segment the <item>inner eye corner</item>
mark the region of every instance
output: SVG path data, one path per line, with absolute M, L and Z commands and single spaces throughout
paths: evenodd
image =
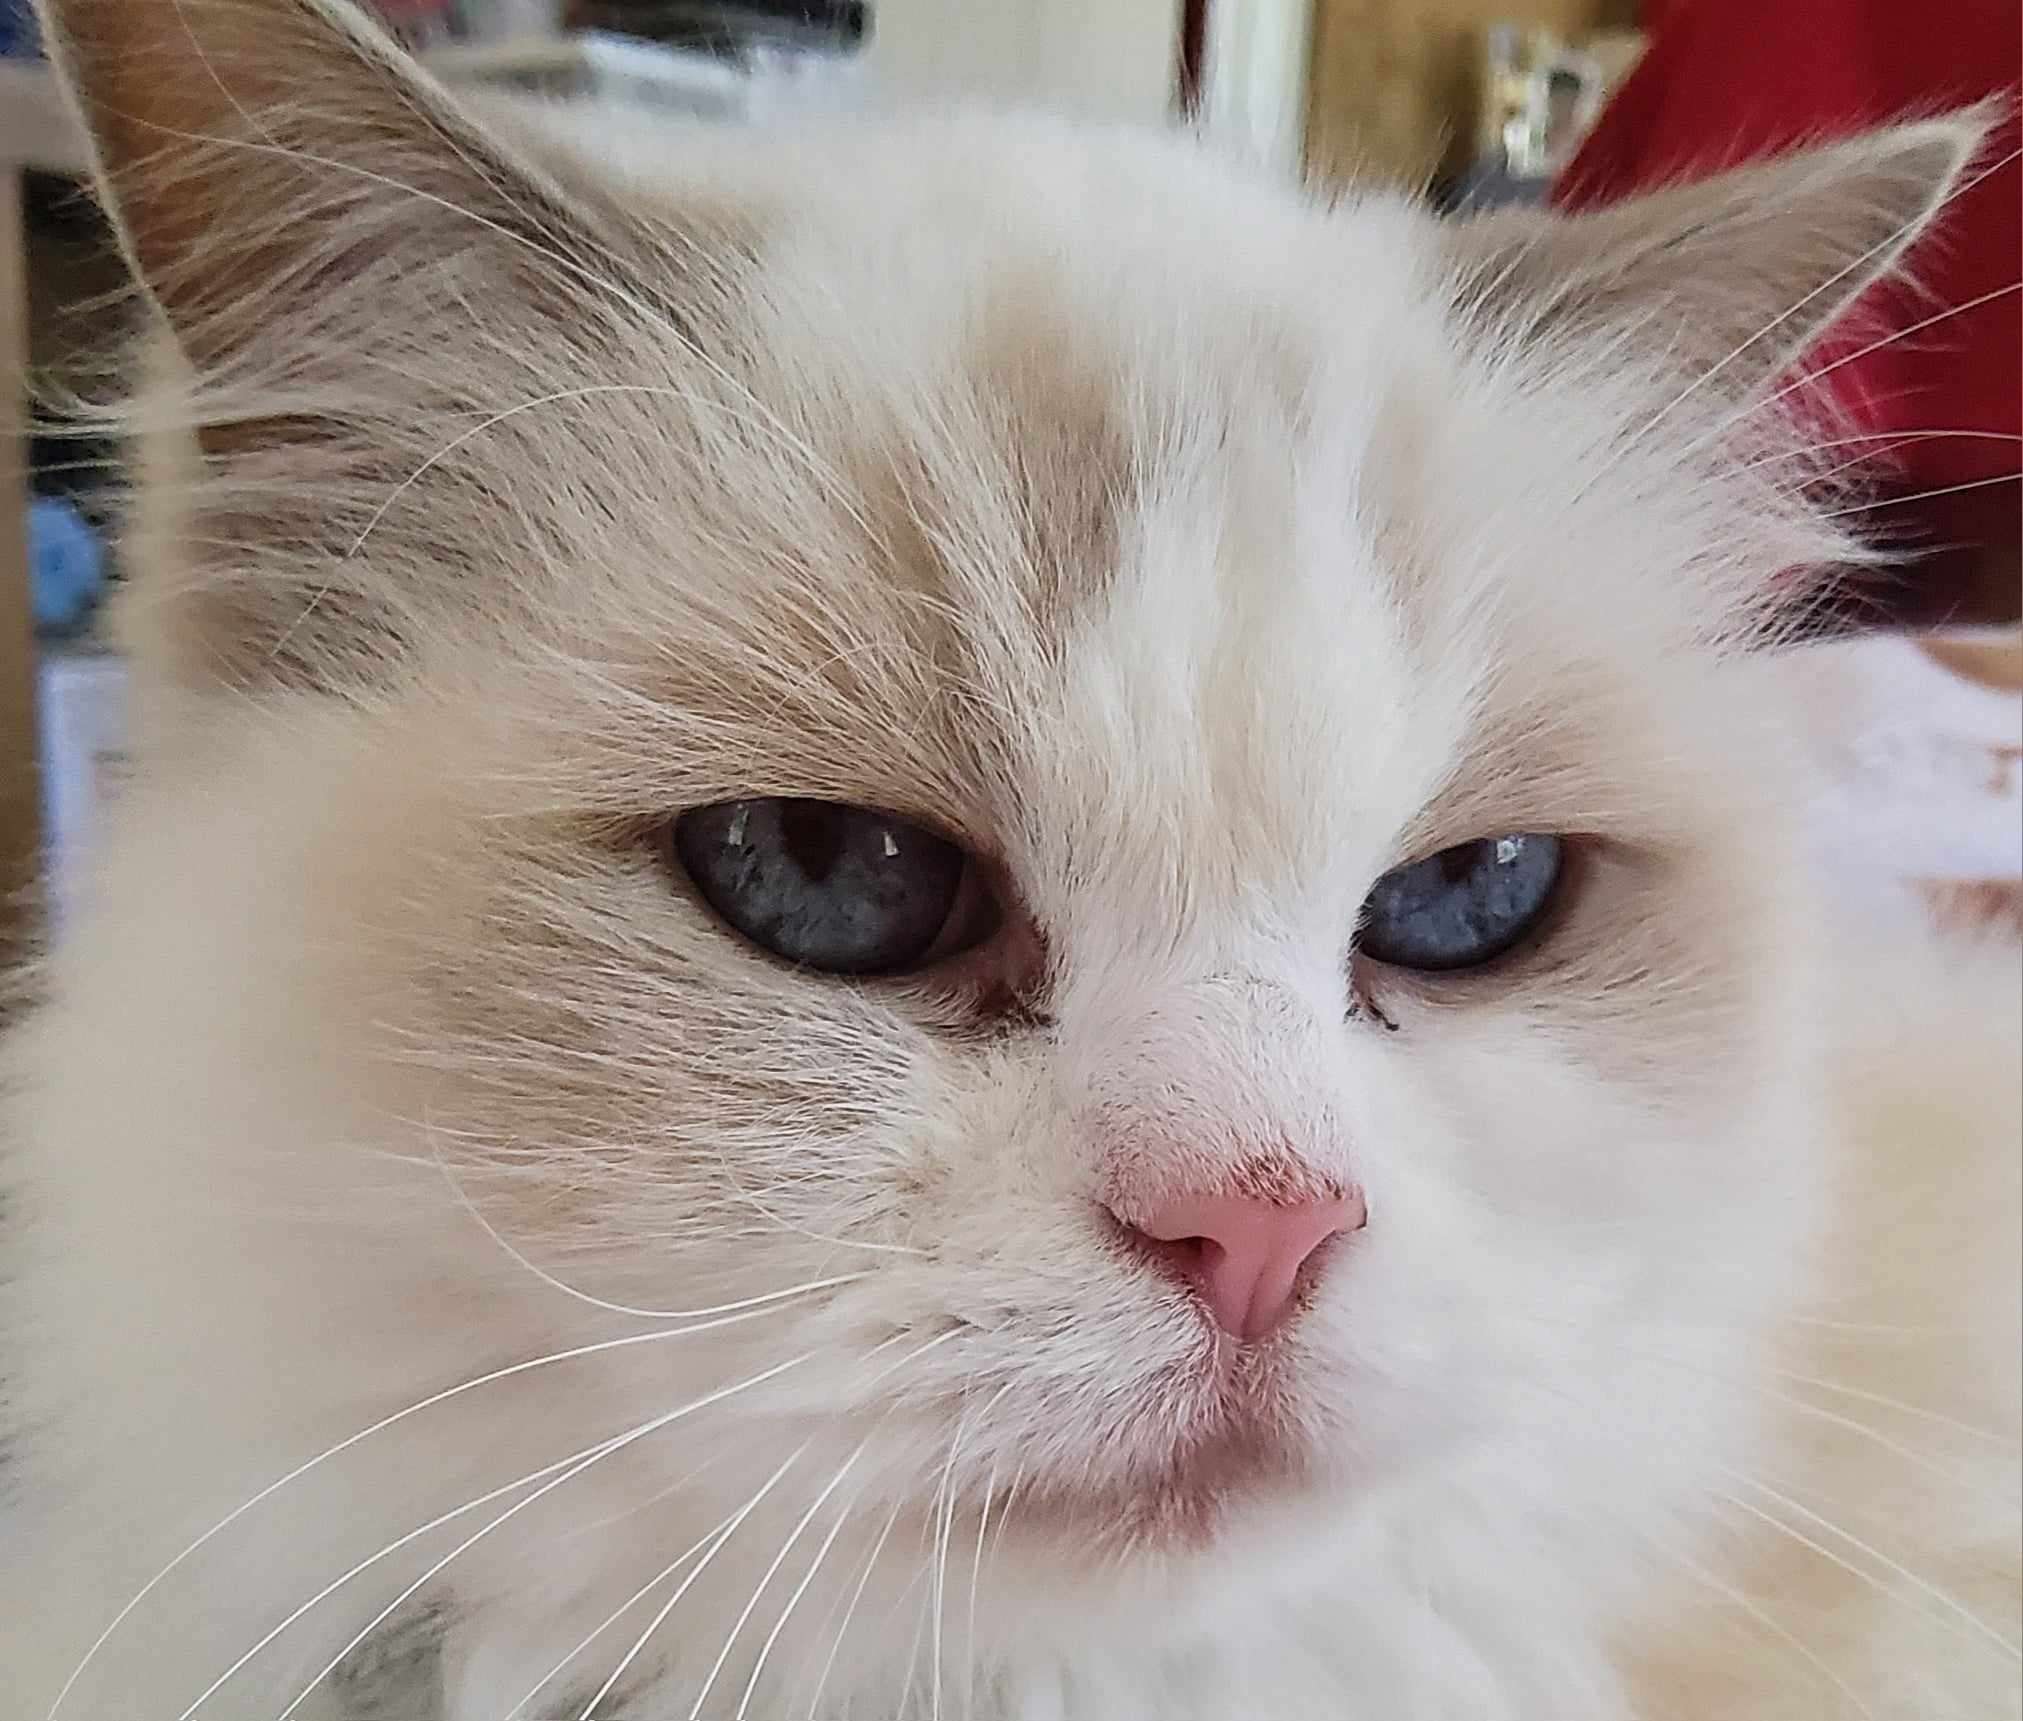
M 1045 1028 L 1052 1022 L 1049 992 L 1051 961 L 1047 937 L 1003 863 L 965 850 L 965 873 L 960 895 L 941 938 L 920 961 L 904 971 L 868 977 L 869 982 L 912 994 L 937 1015 L 950 1013 L 944 1025 L 960 1032 L 997 1032 L 1009 1027 Z

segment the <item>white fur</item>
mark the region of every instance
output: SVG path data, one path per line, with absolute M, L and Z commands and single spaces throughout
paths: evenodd
M 1447 230 L 1386 200 L 1323 209 L 1168 142 L 971 119 L 776 141 L 682 136 L 679 168 L 609 195 L 754 212 L 762 269 L 722 274 L 723 369 L 631 297 L 570 279 L 598 341 L 543 351 L 534 313 L 460 257 L 438 324 L 388 275 L 323 278 L 297 332 L 279 315 L 214 383 L 164 373 L 139 413 L 356 412 L 393 443 L 386 474 L 301 451 L 249 474 L 158 447 L 135 529 L 149 562 L 127 617 L 153 701 L 142 770 L 83 922 L 12 1048 L 6 1365 L 21 1482 L 0 1579 L 7 1717 L 40 1718 L 104 1626 L 177 1552 L 274 1479 L 403 1407 L 498 1369 L 608 1339 L 693 1329 L 510 1375 L 392 1423 L 263 1499 L 152 1588 L 93 1659 L 61 1713 L 103 1721 L 169 1718 L 330 1579 L 467 1499 L 699 1402 L 536 1500 L 530 1485 L 402 1546 L 306 1613 L 199 1712 L 269 1717 L 465 1536 L 527 1499 L 393 1614 L 440 1662 L 392 1679 L 391 1714 L 494 1721 L 661 1568 L 780 1477 L 671 1612 L 599 1715 L 792 1717 L 1028 1721 L 1580 1720 L 1675 1712 L 1632 1691 L 1658 1600 L 1724 1553 L 1721 1494 L 1776 1463 L 1776 1360 L 1798 1313 L 1831 1290 L 1842 1162 L 1823 1073 L 1829 1022 L 1764 670 L 1723 643 L 1770 572 L 1838 547 L 1774 461 L 1795 448 L 1719 389 L 1641 435 L 1677 379 L 1606 330 L 1535 335 L 1481 307 Z M 943 1004 L 790 975 L 738 948 L 615 827 L 735 792 L 810 792 L 934 813 L 1001 856 L 1055 963 L 1046 1028 L 956 1034 Z M 1111 1252 L 1089 1212 L 1114 1176 L 1215 1179 L 1262 1146 L 1366 1191 L 1372 1216 L 1276 1353 L 1305 1479 L 1236 1503 L 1204 1546 L 1117 1515 L 1162 1477 L 1208 1341 L 1185 1299 Z M 1373 979 L 1396 1034 L 1349 1014 L 1349 935 L 1372 879 L 1427 848 L 1507 828 L 1576 831 L 1589 852 L 1551 960 L 1437 988 Z M 287 642 L 325 686 L 205 681 L 202 597 L 258 576 L 307 614 Z M 595 1639 L 526 1714 L 577 1716 L 673 1590 L 672 1576 Z M 205 561 L 193 522 L 266 496 L 330 516 L 320 549 L 237 538 Z M 2014 1664 L 1968 1634 L 1956 1714 L 2003 1714 Z M 359 606 L 398 617 L 408 648 L 377 672 L 352 657 Z M 616 1312 L 706 1310 L 845 1275 L 849 1281 L 729 1318 L 676 1323 Z M 1793 1678 L 1774 1638 L 1756 1647 L 1766 1692 Z M 449 590 L 426 589 L 445 542 L 469 551 Z M 395 200 L 372 245 L 434 220 Z M 1079 532 L 1086 463 L 1102 527 Z M 1881 1694 L 1876 1716 L 1937 1713 Z

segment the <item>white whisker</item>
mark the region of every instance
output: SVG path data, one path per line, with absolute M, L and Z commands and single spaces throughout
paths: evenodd
M 771 1310 L 769 1304 L 685 1328 L 631 1335 L 582 1345 L 506 1366 L 437 1392 L 384 1417 L 300 1463 L 264 1487 L 188 1544 L 135 1592 L 100 1633 L 58 1692 L 44 1720 L 54 1721 L 66 1699 L 110 1639 L 159 1586 L 223 1532 L 285 1488 L 359 1444 L 419 1414 L 471 1392 L 532 1371 L 634 1345 L 663 1342 L 755 1318 Z
M 807 474 L 822 481 L 832 500 L 840 501 L 856 523 L 876 538 L 848 496 L 838 474 L 761 396 L 665 313 L 619 279 L 619 269 L 601 275 L 561 251 L 453 199 L 361 165 L 274 142 L 263 133 L 259 140 L 196 133 L 148 120 L 148 128 L 168 140 L 270 156 L 316 168 L 405 196 L 466 222 L 527 253 L 588 288 L 599 302 L 619 305 L 666 338 L 707 375 L 763 415 L 781 447 L 795 454 Z M 594 247 L 605 262 L 620 263 L 609 247 L 599 242 Z M 506 205 L 524 217 L 526 211 L 508 195 Z M 491 190 L 504 195 L 496 176 L 487 175 Z
M 761 1646 L 737 1712 L 739 1719 L 745 1716 L 771 1654 L 786 1626 L 818 1574 L 848 1521 L 851 1512 L 863 1492 L 861 1488 L 840 1511 Z
M 2018 280 L 1956 303 L 1878 338 L 1811 371 L 1774 391 L 1762 405 L 1770 405 L 1794 393 L 1806 390 L 1828 375 L 1925 330 L 1994 301 L 2023 291 L 2023 280 Z
M 1647 1544 L 1714 1593 L 1739 1609 L 1791 1649 L 1847 1700 L 1856 1714 L 1866 1721 L 1879 1721 L 1874 1713 L 1842 1675 L 1823 1659 L 1820 1654 L 1738 1589 L 1718 1578 L 1684 1555 L 1647 1535 L 1643 1538 Z
M 1754 1477 L 1723 1468 L 1721 1473 L 1740 1485 L 1752 1489 L 1854 1549 L 1935 1602 L 1956 1619 L 2015 1660 L 2023 1661 L 2023 1647 L 2008 1639 L 1943 1589 L 1828 1519 Z
M 595 1518 L 573 1524 L 561 1534 L 561 1540 L 576 1540 L 641 1516 L 663 1501 L 697 1482 L 716 1465 L 732 1455 L 727 1451 L 719 1451 L 710 1455 L 688 1472 L 656 1489 L 651 1493 Z
M 183 1712 L 179 1721 L 184 1721 L 280 1635 L 352 1580 L 415 1541 L 467 1513 L 589 1457 L 599 1455 L 610 1448 L 609 1440 L 588 1447 L 464 1502 L 440 1514 L 381 1547 L 372 1555 L 360 1560 L 281 1619 L 226 1668 Z
M 676 1410 L 662 1414 L 589 1451 L 585 1457 L 494 1518 L 446 1554 L 396 1596 L 303 1687 L 275 1721 L 287 1721 L 338 1666 L 415 1595 L 459 1557 L 531 1505 L 608 1456 L 685 1417 L 760 1384 L 808 1360 L 813 1353 L 804 1353 L 728 1387 L 718 1389 Z M 187 1721 L 189 1710 L 178 1721 Z
M 866 1270 L 813 1280 L 794 1287 L 707 1308 L 686 1311 L 649 1309 L 599 1298 L 557 1278 L 532 1261 L 497 1230 L 476 1205 L 438 1152 L 435 1160 L 456 1198 L 472 1219 L 511 1260 L 542 1283 L 568 1297 L 598 1309 L 635 1318 L 657 1320 L 694 1320 L 761 1308 L 802 1295 L 859 1282 L 869 1276 Z
M 870 1439 L 866 1437 L 818 1494 L 796 1522 L 765 1569 L 732 1626 L 697 1695 L 690 1713 L 690 1721 L 700 1721 L 708 1697 L 728 1660 L 736 1642 L 790 1552 L 860 1458 Z M 755 1666 L 752 1678 L 736 1713 L 742 1718 L 763 1667 L 762 1662 Z
M 931 1614 L 932 1596 L 931 1575 L 932 1534 L 938 1515 L 938 1502 L 935 1517 L 931 1517 L 923 1527 L 923 1535 L 928 1537 L 929 1560 L 908 1584 L 898 1601 L 901 1606 L 912 1597 L 917 1587 L 923 1592 L 912 1641 L 906 1657 L 904 1683 L 909 1703 L 918 1683 L 921 1652 L 926 1643 Z
M 1733 416 L 1690 442 L 1678 453 L 1681 460 L 1689 458 L 1731 433 L 1737 424 L 1796 395 L 1811 391 L 1827 376 L 1921 332 L 1992 301 L 2023 290 L 2022 280 L 1949 306 L 1911 324 L 1901 327 L 1829 362 L 1806 371 L 1744 407 Z M 1613 456 L 1596 475 L 1596 480 L 1610 471 L 1617 462 Z
M 1763 1395 L 1801 1414 L 1828 1425 L 1840 1428 L 1889 1453 L 1918 1470 L 1954 1487 L 1979 1492 L 1983 1485 L 1964 1477 L 1869 1426 L 1854 1419 L 1813 1404 L 1797 1395 L 1759 1387 Z
M 738 1171 L 719 1143 L 716 1149 L 718 1161 L 736 1199 L 749 1207 L 772 1226 L 826 1245 L 923 1258 L 929 1251 L 910 1245 L 847 1238 L 818 1232 L 789 1220 L 763 1203 L 759 1196 L 748 1189 Z
M 929 1602 L 932 1610 L 932 1636 L 930 1648 L 930 1672 L 933 1721 L 941 1721 L 947 1573 L 955 1510 L 954 1472 L 959 1452 L 969 1425 L 966 1413 L 958 1424 L 942 1474 L 932 1558 Z
M 1848 1559 L 1798 1530 L 1773 1514 L 1734 1495 L 1723 1492 L 1717 1498 L 1772 1530 L 1777 1536 L 1796 1545 L 1882 1594 L 1889 1594 L 1887 1587 L 1872 1573 L 1865 1571 Z M 1937 1622 L 1956 1630 L 1960 1629 L 1956 1622 L 1949 1619 Z
M 2006 1451 L 2015 1448 L 2017 1440 L 1895 1398 L 1814 1376 L 1785 1369 L 1777 1369 L 1780 1378 L 1886 1409 L 1996 1446 Z
M 1902 243 L 1906 235 L 1929 219 L 1929 212 L 1923 211 L 1873 244 L 1768 321 L 1712 365 L 1703 370 L 1627 438 L 1583 488 L 1587 490 L 1616 467 L 1683 404 L 1757 344 L 1799 312 Z M 1778 390 L 1758 406 L 1770 404 L 1839 367 L 1907 335 L 1998 295 L 1988 295 L 1952 308 L 1811 373 L 1806 378 Z M 1944 201 L 1950 203 L 2014 157 L 2009 157 L 1963 179 L 1949 190 Z
M 670 385 L 609 383 L 573 387 L 530 398 L 493 413 L 442 444 L 395 485 L 375 509 L 342 556 L 345 561 L 357 556 L 372 532 L 405 493 L 456 450 L 514 418 L 541 407 L 606 396 L 640 396 L 666 399 L 693 412 L 703 408 L 713 417 L 760 431 L 805 459 L 815 458 L 806 445 L 791 437 L 768 410 L 748 414 L 719 401 L 710 401 Z M 816 476 L 834 476 L 811 468 Z
M 1739 1376 L 1725 1373 L 1676 1358 L 1641 1352 L 1647 1360 L 1750 1392 L 1823 1423 L 1843 1429 L 1902 1459 L 1914 1468 L 1952 1486 L 1979 1488 L 1953 1471 L 1863 1423 L 1814 1404 L 1799 1395 Z M 1886 1407 L 1959 1432 L 1978 1435 L 2002 1445 L 2014 1444 L 1913 1406 L 1784 1369 L 1774 1369 L 1776 1377 L 1824 1391 L 1837 1391 L 1866 1402 L 1877 1402 Z
M 580 1713 L 577 1721 L 591 1721 L 595 1710 L 616 1686 L 686 1593 L 701 1576 L 735 1532 L 807 1450 L 805 1442 L 780 1465 L 760 1488 L 739 1510 L 717 1536 L 699 1562 L 662 1606 Z
M 515 417 L 544 406 L 614 395 L 665 396 L 693 409 L 698 399 L 670 386 L 641 384 L 591 384 L 532 397 L 488 416 L 442 444 L 395 485 L 374 510 L 344 553 L 342 560 L 356 557 L 373 531 L 403 494 L 457 449 Z
M 1952 429 L 1888 430 L 1859 433 L 1808 441 L 1802 448 L 1779 451 L 1742 464 L 1739 470 L 1749 472 L 1775 465 L 1809 459 L 1824 451 L 1854 447 L 1867 447 L 1869 452 L 1831 471 L 1855 469 L 1892 452 L 1899 446 L 1908 446 L 1927 441 L 1966 439 L 2023 443 L 2023 434 L 1979 429 L 1956 428 Z M 1878 450 L 1870 445 L 1887 445 Z
M 1826 519 L 1835 519 L 1893 508 L 1909 506 L 1950 495 L 1999 485 L 2018 486 L 2020 477 L 2014 473 L 2005 473 L 1904 495 L 1886 495 L 1873 501 L 1826 511 L 1820 517 Z
M 998 1526 L 991 1550 L 991 1557 L 994 1562 L 1000 1555 L 1012 1509 L 1017 1499 L 1026 1474 L 1025 1466 L 1022 1462 L 1014 1472 L 998 1512 Z
M 804 1721 L 817 1721 L 820 1705 L 849 1627 L 882 1554 L 896 1526 L 904 1505 L 903 1496 L 894 1506 L 867 1557 L 858 1581 L 850 1596 L 814 1689 Z
M 499 1720 L 515 1721 L 537 1695 L 559 1676 L 606 1631 L 656 1588 L 671 1577 L 727 1530 L 733 1520 L 735 1514 L 714 1525 L 679 1555 L 642 1584 L 545 1672 Z
M 998 1476 L 997 1464 L 993 1463 L 986 1480 L 983 1502 L 979 1517 L 970 1581 L 965 1633 L 968 1666 L 965 1702 L 965 1721 L 974 1721 L 978 1596 L 987 1533 Z

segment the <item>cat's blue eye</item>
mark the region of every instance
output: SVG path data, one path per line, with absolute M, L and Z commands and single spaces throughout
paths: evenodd
M 1541 834 L 1509 834 L 1465 843 L 1394 870 L 1380 878 L 1364 903 L 1356 937 L 1357 950 L 1376 961 L 1419 971 L 1445 971 L 1480 966 L 1514 947 L 1540 924 L 1554 900 L 1563 869 L 1563 841 Z
M 913 970 L 974 944 L 991 929 L 970 861 L 959 847 L 889 812 L 801 798 L 736 800 L 693 810 L 676 820 L 672 835 L 673 854 L 707 904 L 736 932 L 768 952 L 796 965 L 833 974 L 859 976 L 892 975 Z

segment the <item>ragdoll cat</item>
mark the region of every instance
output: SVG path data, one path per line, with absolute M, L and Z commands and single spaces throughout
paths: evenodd
M 466 112 L 330 0 L 55 0 L 49 35 L 96 134 L 107 201 L 162 323 L 128 416 L 140 454 L 128 545 L 140 768 L 92 895 L 11 1048 L 4 1334 L 12 1481 L 0 1593 L 5 1719 L 1224 1721 L 2007 1716 L 2016 1710 L 2014 958 L 1967 954 L 1949 1015 L 1919 970 L 1827 929 L 1793 837 L 1767 639 L 1806 571 L 1853 555 L 1779 383 L 1937 213 L 1976 145 L 1974 122 L 1928 121 L 1588 218 L 1446 224 L 1385 195 L 1329 207 L 1174 141 L 969 118 L 759 136 L 706 127 L 617 137 Z

